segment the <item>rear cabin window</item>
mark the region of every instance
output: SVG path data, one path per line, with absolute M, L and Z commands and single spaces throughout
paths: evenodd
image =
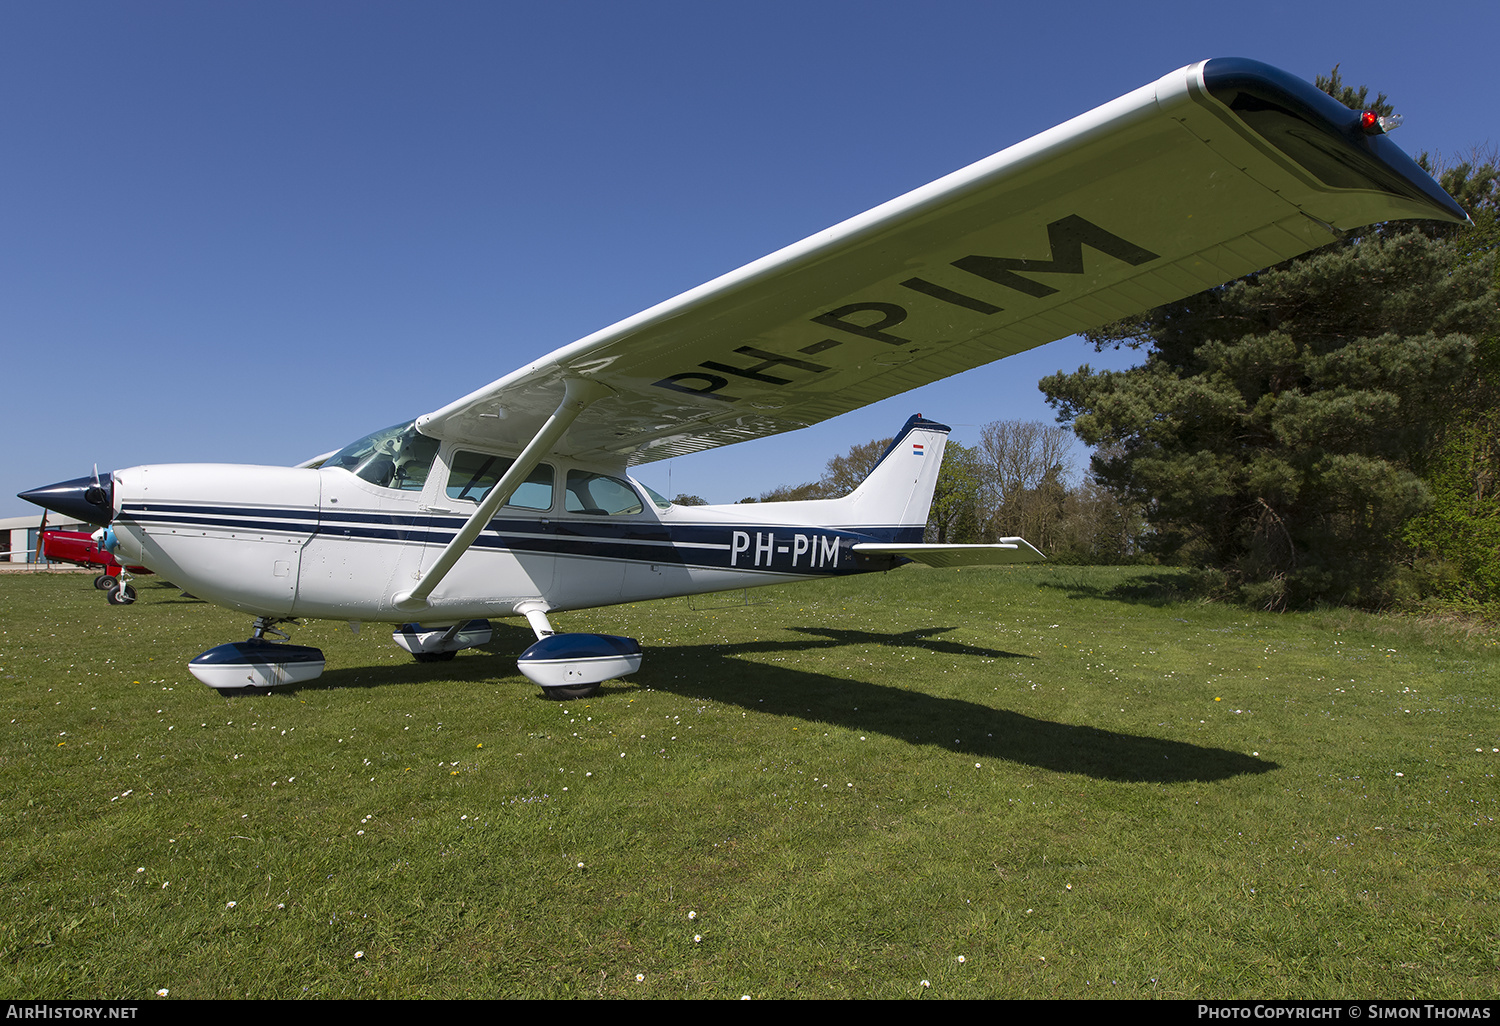
M 454 455 L 449 474 L 446 492 L 449 499 L 480 503 L 514 462 L 512 458 L 459 450 Z M 543 463 L 536 466 L 526 480 L 514 491 L 506 505 L 513 507 L 543 511 L 552 507 L 554 470 L 551 465 Z
M 642 513 L 643 507 L 640 497 L 628 483 L 617 478 L 580 470 L 571 470 L 567 472 L 565 506 L 566 511 L 594 515 L 629 515 Z

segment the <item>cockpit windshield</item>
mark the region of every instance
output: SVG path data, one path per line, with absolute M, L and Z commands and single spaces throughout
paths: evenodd
M 647 494 L 657 508 L 663 511 L 667 511 L 672 507 L 673 503 L 658 493 L 649 486 L 641 482 L 634 482 L 641 487 Z
M 381 487 L 414 491 L 422 491 L 439 448 L 439 441 L 418 432 L 413 421 L 374 432 L 341 449 L 323 463 L 323 467 L 336 467 L 348 470 L 364 480 Z

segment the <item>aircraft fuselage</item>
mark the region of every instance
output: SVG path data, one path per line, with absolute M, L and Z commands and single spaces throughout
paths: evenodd
M 374 485 L 341 468 L 304 469 L 229 465 L 172 465 L 135 467 L 115 473 L 116 553 L 160 572 L 202 598 L 256 615 L 398 622 L 413 618 L 391 599 L 419 578 L 474 511 L 474 503 L 449 497 L 441 479 L 447 467 L 446 450 L 423 489 L 399 490 Z M 502 508 L 430 599 L 421 619 L 436 621 L 517 615 L 518 604 L 539 602 L 556 611 L 887 569 L 897 561 L 853 553 L 858 541 L 920 541 L 921 528 L 861 526 L 858 531 L 812 521 L 821 503 L 660 506 L 634 482 L 634 511 L 614 513 L 571 511 L 560 501 L 545 509 Z M 553 460 L 549 470 L 559 479 L 607 472 L 582 470 Z M 629 481 L 616 469 L 609 480 Z

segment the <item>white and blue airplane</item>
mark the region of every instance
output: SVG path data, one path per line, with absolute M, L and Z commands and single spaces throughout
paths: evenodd
M 548 354 L 443 408 L 359 439 L 313 466 L 151 465 L 41 487 L 21 497 L 99 526 L 102 542 L 119 560 L 148 567 L 204 599 L 255 616 L 252 639 L 211 648 L 189 664 L 197 678 L 218 689 L 302 683 L 323 672 L 320 650 L 273 641 L 277 625 L 305 617 L 400 624 L 393 638 L 420 659 L 438 659 L 489 640 L 488 617 L 525 616 L 538 638 L 517 663 L 550 697 L 580 697 L 641 665 L 634 639 L 553 632 L 549 614 L 610 604 L 889 569 L 908 560 L 940 565 L 1031 561 L 1042 555 L 1018 537 L 988 547 L 922 544 L 948 427 L 914 416 L 867 479 L 843 499 L 722 506 L 677 507 L 628 477 L 629 466 L 797 429 L 962 371 L 1172 301 L 1327 244 L 1345 232 L 1400 217 L 1465 222 L 1464 211 L 1385 135 L 1393 120 L 1348 109 L 1304 81 L 1249 59 L 1212 59 L 1181 69 L 1081 116 Z

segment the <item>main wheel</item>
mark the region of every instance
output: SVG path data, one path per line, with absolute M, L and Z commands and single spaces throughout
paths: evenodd
M 567 686 L 549 686 L 542 689 L 543 697 L 550 700 L 559 701 L 573 700 L 591 697 L 599 692 L 601 685 L 595 682 L 594 684 Z
M 106 574 L 102 574 L 95 577 L 93 581 L 93 585 L 97 590 L 106 591 L 116 586 L 116 579 Z
M 111 604 L 120 605 L 133 603 L 137 597 L 135 590 L 132 585 L 127 584 L 122 587 L 111 588 L 107 593 L 107 601 Z

